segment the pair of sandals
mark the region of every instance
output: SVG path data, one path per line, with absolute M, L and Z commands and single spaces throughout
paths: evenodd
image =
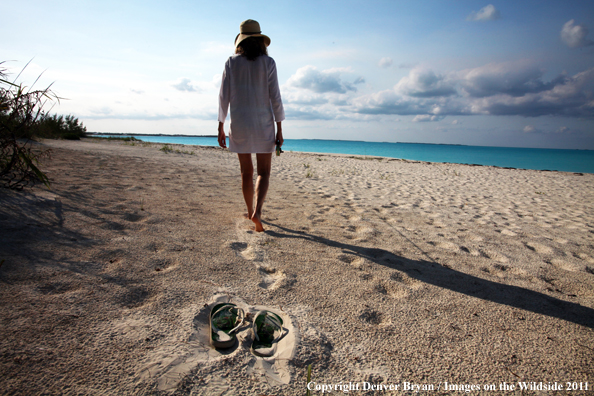
M 210 342 L 214 347 L 223 349 L 232 347 L 237 340 L 236 333 L 243 325 L 245 318 L 245 314 L 244 310 L 231 303 L 221 303 L 214 306 L 211 310 L 209 318 L 210 324 Z M 277 314 L 264 310 L 262 310 L 255 314 L 252 327 L 254 335 L 254 340 L 251 347 L 252 352 L 256 355 L 264 357 L 272 356 L 275 353 L 277 342 L 285 335 L 282 327 L 283 321 Z

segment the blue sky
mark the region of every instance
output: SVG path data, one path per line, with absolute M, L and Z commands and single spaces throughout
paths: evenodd
M 90 131 L 132 133 L 215 134 L 218 91 L 224 62 L 234 52 L 233 43 L 241 21 L 249 18 L 258 20 L 264 33 L 273 40 L 268 52 L 276 61 L 287 118 L 284 125 L 285 138 L 305 138 L 465 144 L 475 145 L 594 149 L 594 1 L 574 1 L 341 1 L 207 2 L 199 1 L 22 1 L 3 4 L 2 58 L 15 73 L 33 58 L 20 80 L 30 84 L 43 72 L 38 87 L 54 83 L 53 90 L 65 99 L 51 111 L 78 116 Z

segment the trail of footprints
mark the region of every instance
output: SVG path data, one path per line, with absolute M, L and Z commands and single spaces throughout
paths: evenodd
M 244 220 L 240 219 L 236 224 L 236 232 L 237 236 L 240 241 L 230 243 L 229 247 L 246 260 L 253 262 L 261 278 L 259 285 L 262 289 L 271 291 L 276 289 L 282 285 L 284 280 L 287 278 L 285 274 L 282 270 L 277 269 L 275 265 L 268 259 L 266 251 L 263 247 L 263 245 L 270 242 L 273 238 L 266 234 L 256 234 L 252 232 L 247 233 L 242 226 Z
M 561 270 L 594 274 L 594 259 L 583 253 L 568 251 L 561 251 L 555 245 L 564 245 L 568 242 L 561 238 L 545 238 L 550 240 L 542 243 L 531 240 L 530 236 L 522 233 L 520 226 L 509 219 L 513 215 L 508 208 L 498 208 L 481 214 L 479 221 L 487 225 L 488 233 L 484 236 L 469 232 L 464 221 L 460 221 L 461 216 L 444 218 L 442 214 L 433 212 L 433 208 L 422 209 L 426 206 L 420 202 L 414 205 L 424 212 L 424 216 L 411 212 L 409 208 L 403 213 L 395 202 L 376 208 L 367 207 L 353 199 L 352 192 L 341 206 L 337 201 L 326 205 L 317 204 L 317 210 L 307 216 L 314 227 L 326 221 L 328 213 L 338 212 L 344 219 L 341 226 L 344 232 L 344 238 L 358 242 L 374 242 L 374 238 L 384 232 L 394 234 L 394 230 L 383 227 L 382 221 L 387 225 L 401 225 L 402 221 L 399 217 L 408 211 L 410 215 L 426 218 L 423 229 L 402 229 L 408 232 L 412 232 L 412 236 L 422 237 L 423 243 L 417 240 L 428 255 L 440 258 L 442 253 L 468 255 L 489 260 L 490 264 L 481 268 L 483 272 L 502 278 L 510 276 L 524 278 L 529 275 L 514 258 L 529 255 L 535 260 Z M 409 296 L 411 290 L 420 287 L 420 282 L 397 273 L 389 278 L 402 283 L 397 287 L 393 287 L 394 283 L 375 279 L 369 272 L 363 272 L 361 278 L 375 282 L 374 291 L 396 298 L 403 298 Z M 502 252 L 492 238 L 514 238 L 514 243 L 511 251 Z M 338 255 L 339 260 L 359 268 L 365 260 L 361 258 L 349 258 L 344 255 Z M 323 188 L 318 188 L 317 194 L 322 198 L 330 197 Z M 364 217 L 379 220 L 375 221 L 364 220 Z M 416 282 L 415 288 L 410 286 Z M 453 233 L 457 226 L 457 233 Z M 426 241 L 424 236 L 429 236 Z M 345 212 L 345 206 L 349 209 Z

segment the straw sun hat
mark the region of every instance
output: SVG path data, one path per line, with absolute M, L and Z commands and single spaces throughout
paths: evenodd
M 244 40 L 250 37 L 263 37 L 265 45 L 269 46 L 271 42 L 270 38 L 268 36 L 261 34 L 260 24 L 257 21 L 250 19 L 243 21 L 240 25 L 240 34 L 237 35 L 235 41 L 235 48 Z

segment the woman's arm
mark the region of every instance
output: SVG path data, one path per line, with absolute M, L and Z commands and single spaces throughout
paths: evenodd
M 224 130 L 224 126 L 223 122 L 219 122 L 218 125 L 218 142 L 220 147 L 225 148 L 226 148 L 226 136 Z
M 276 139 L 276 143 L 280 146 L 282 146 L 283 142 L 284 142 L 282 130 L 282 122 L 276 122 L 277 128 Z

